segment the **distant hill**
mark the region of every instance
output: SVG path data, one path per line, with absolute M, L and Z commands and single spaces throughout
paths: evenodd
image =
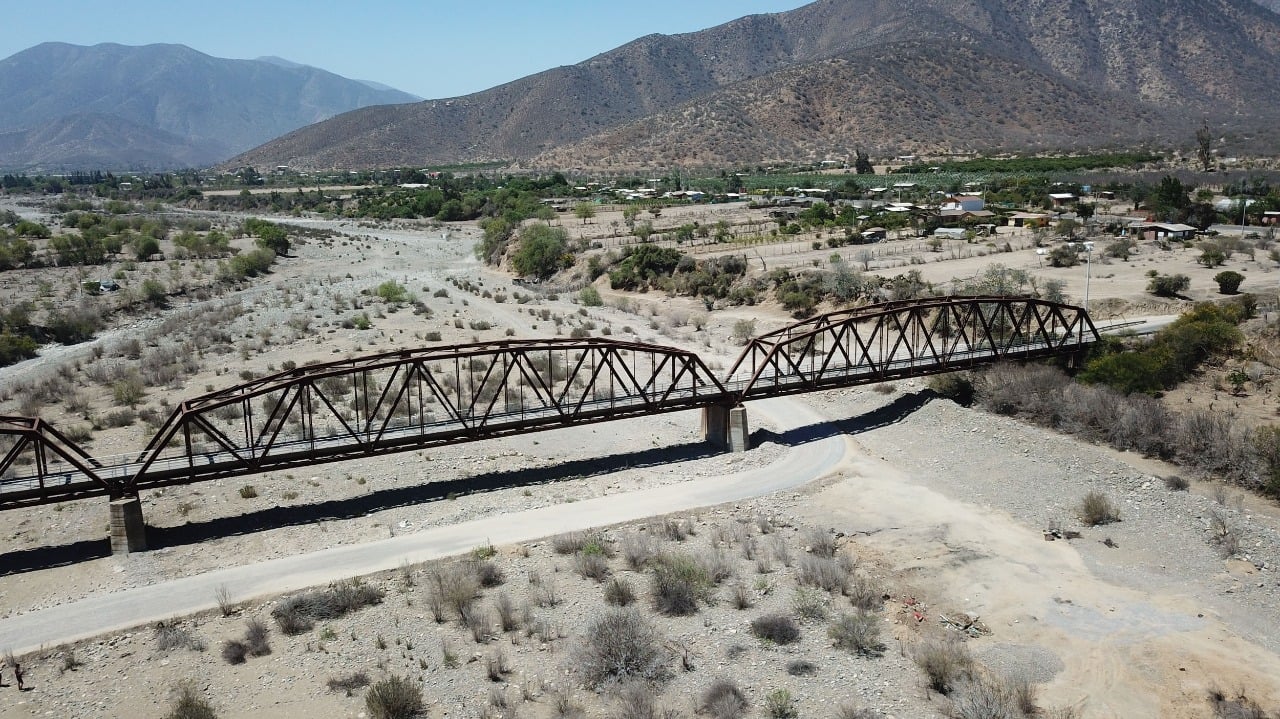
M 379 89 L 311 67 L 258 60 L 217 59 L 181 45 L 124 46 L 110 43 L 86 47 L 59 43 L 43 43 L 0 61 L 0 134 L 0 168 L 85 168 L 85 158 L 92 157 L 104 168 L 162 168 L 212 164 L 292 130 L 365 105 L 412 102 L 418 98 L 395 90 Z M 113 135 L 106 130 L 113 124 L 122 132 Z
M 1228 133 L 1273 133 L 1280 103 L 1280 16 L 1249 0 L 919 0 L 821 0 L 789 12 L 745 17 L 707 30 L 674 36 L 649 35 L 573 66 L 559 67 L 466 97 L 357 110 L 293 132 L 232 159 L 226 166 L 283 164 L 310 168 L 415 165 L 503 159 L 568 167 L 737 162 L 847 154 L 852 146 L 911 150 L 1066 148 L 1144 142 L 1189 145 L 1190 128 L 1207 119 Z

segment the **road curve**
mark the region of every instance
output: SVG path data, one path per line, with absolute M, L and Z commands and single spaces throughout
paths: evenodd
M 473 520 L 363 544 L 339 546 L 315 552 L 214 571 L 147 586 L 105 594 L 0 620 L 0 650 L 22 653 L 217 607 L 214 593 L 224 586 L 232 602 L 239 602 L 328 583 L 343 578 L 393 569 L 403 565 L 463 553 L 488 540 L 496 545 L 523 542 L 563 532 L 632 521 L 651 516 L 746 499 L 795 487 L 829 474 L 842 463 L 852 447 L 842 434 L 819 435 L 815 439 L 795 445 L 778 462 L 738 473 Z M 795 399 L 772 399 L 749 403 L 749 415 L 770 417 L 779 433 L 823 424 L 827 419 Z

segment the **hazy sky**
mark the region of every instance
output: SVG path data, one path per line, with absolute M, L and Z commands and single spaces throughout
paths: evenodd
M 649 33 L 675 34 L 709 27 L 744 15 L 788 10 L 806 4 L 807 0 L 379 0 L 332 2 L 328 0 L 214 0 L 210 2 L 185 2 L 170 0 L 38 0 L 4 12 L 5 33 L 0 34 L 0 58 L 42 42 L 57 41 L 83 45 L 111 42 L 129 45 L 176 42 L 217 57 L 246 58 L 274 55 L 357 79 L 377 81 L 426 98 L 450 97 L 477 91 L 555 66 L 573 64 Z

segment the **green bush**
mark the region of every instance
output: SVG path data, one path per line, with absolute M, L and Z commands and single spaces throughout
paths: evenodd
M 1149 280 L 1147 291 L 1155 295 L 1165 297 L 1173 297 L 1189 288 L 1190 284 L 1190 278 L 1182 274 L 1158 275 Z
M 934 376 L 930 378 L 928 385 L 933 392 L 962 406 L 969 406 L 974 402 L 975 391 L 972 379 L 967 373 L 959 372 L 954 372 Z
M 668 277 L 674 272 L 684 255 L 679 250 L 646 244 L 629 250 L 624 258 L 609 271 L 610 282 L 613 289 L 635 290 L 645 290 L 655 286 L 660 278 Z
M 598 290 L 593 286 L 589 285 L 580 289 L 579 296 L 579 300 L 582 305 L 589 307 L 599 307 L 603 305 L 603 301 Z
M 522 229 L 520 234 L 519 247 L 511 260 L 513 268 L 519 275 L 541 278 L 547 278 L 572 263 L 572 257 L 568 251 L 568 234 L 563 228 L 552 227 L 542 224 L 531 224 Z
M 0 366 L 5 366 L 37 356 L 37 344 L 31 337 L 14 334 L 6 330 L 0 333 Z
M 1243 274 L 1233 271 L 1228 270 L 1216 274 L 1213 279 L 1218 285 L 1220 294 L 1232 295 L 1238 293 L 1238 289 L 1245 278 Z
M 400 304 L 412 301 L 412 296 L 406 288 L 393 280 L 389 280 L 378 285 L 374 293 L 384 301 L 393 304 Z
M 160 306 L 165 304 L 167 299 L 166 289 L 161 281 L 151 278 L 144 280 L 140 288 L 142 299 L 148 304 L 155 306 Z
M 710 600 L 713 582 L 705 567 L 689 555 L 677 554 L 660 556 L 653 564 L 652 583 L 652 594 L 655 607 L 661 613 L 671 615 L 687 615 L 695 613 L 698 609 L 699 604 Z

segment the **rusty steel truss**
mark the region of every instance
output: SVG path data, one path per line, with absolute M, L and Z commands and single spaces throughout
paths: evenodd
M 737 391 L 741 402 L 758 397 L 789 394 L 961 370 L 992 362 L 1078 354 L 1100 337 L 1084 309 L 1032 298 L 988 297 L 945 297 L 879 304 L 820 315 L 754 338 L 745 348 L 729 372 L 724 385 Z
M 950 297 L 875 305 L 818 316 L 760 336 L 748 344 L 724 380 L 716 378 L 697 354 L 676 348 L 606 339 L 515 340 L 392 352 L 296 368 L 181 402 L 143 451 L 110 459 L 94 458 L 48 424 L 36 418 L 0 417 L 0 510 L 91 496 L 129 497 L 144 489 L 364 457 L 372 455 L 716 405 L 731 406 L 751 399 L 951 371 L 1003 360 L 1078 354 L 1099 337 L 1090 319 L 1082 309 L 1023 297 Z

